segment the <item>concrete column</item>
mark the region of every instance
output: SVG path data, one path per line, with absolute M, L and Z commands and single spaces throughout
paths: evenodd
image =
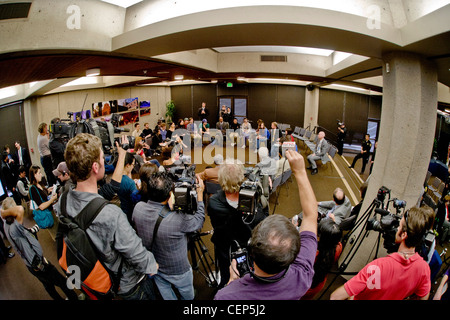
M 377 154 L 365 199 L 361 209 L 360 216 L 364 213 L 376 197 L 380 187 L 384 186 L 391 190 L 391 197 L 407 201 L 407 209 L 416 205 L 421 195 L 431 155 L 435 131 L 437 102 L 437 72 L 435 66 L 428 61 L 418 55 L 405 52 L 393 52 L 386 54 L 383 58 L 383 97 L 380 130 Z M 374 246 L 377 242 L 378 232 L 370 231 L 368 237 L 363 240 L 357 253 L 348 266 L 346 272 L 358 271 L 373 259 L 375 253 Z M 383 247 L 383 239 L 381 241 L 377 258 L 387 254 Z M 348 244 L 341 256 L 340 263 L 345 259 L 347 253 L 353 245 Z M 395 210 L 390 203 L 389 210 L 395 214 Z M 358 229 L 351 238 L 359 234 Z M 375 215 L 374 211 L 371 216 Z
M 318 125 L 319 97 L 319 87 L 315 87 L 310 91 L 307 86 L 307 88 L 305 91 L 305 101 L 304 122 L 303 127 L 305 128 L 309 126 L 311 130 L 316 126 Z

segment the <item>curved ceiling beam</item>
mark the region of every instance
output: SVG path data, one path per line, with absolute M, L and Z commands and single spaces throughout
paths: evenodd
M 377 58 L 381 57 L 383 52 L 402 49 L 402 37 L 401 30 L 385 24 L 380 23 L 380 28 L 371 28 L 367 18 L 350 14 L 323 9 L 288 6 L 253 6 L 251 7 L 227 8 L 195 13 L 158 22 L 129 31 L 112 38 L 112 51 L 143 56 L 152 56 L 169 53 L 205 48 L 248 45 L 279 45 L 312 47 L 329 49 Z

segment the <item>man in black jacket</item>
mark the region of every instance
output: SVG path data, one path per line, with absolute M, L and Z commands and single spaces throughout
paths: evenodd
M 18 167 L 23 166 L 25 167 L 27 173 L 27 175 L 32 164 L 31 161 L 30 155 L 28 149 L 25 148 L 21 146 L 19 141 L 15 141 L 15 145 L 16 149 L 13 156 L 16 164 Z
M 199 108 L 197 113 L 198 115 L 198 119 L 201 120 L 206 119 L 208 120 L 209 115 L 209 111 L 206 107 L 206 103 L 204 102 L 202 102 L 202 106 Z
M 245 218 L 244 214 L 238 210 L 239 196 L 240 185 L 245 181 L 244 169 L 243 165 L 235 163 L 230 163 L 228 159 L 221 167 L 218 174 L 219 183 L 222 189 L 215 194 L 209 199 L 207 211 L 210 216 L 214 232 L 211 239 L 215 246 L 215 255 L 218 261 L 221 277 L 221 281 L 219 285 L 219 289 L 225 286 L 229 279 L 230 252 L 237 250 L 237 242 L 241 248 L 245 248 L 250 238 L 253 228 L 261 221 L 268 216 L 268 207 L 263 211 L 261 203 L 258 203 L 256 214 Z

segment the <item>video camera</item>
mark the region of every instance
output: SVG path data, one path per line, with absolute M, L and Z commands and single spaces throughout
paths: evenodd
M 73 115 L 73 112 L 68 112 L 69 119 L 61 119 L 61 122 L 50 124 L 49 129 L 51 135 L 49 140 L 58 139 L 62 141 L 66 144 L 71 139 L 80 133 L 88 133 L 99 137 L 102 143 L 102 147 L 105 155 L 113 155 L 116 141 L 121 144 L 119 137 L 114 137 L 115 133 L 129 132 L 129 128 L 120 128 L 118 127 L 121 116 L 117 114 L 112 114 L 109 122 L 92 119 L 77 119 L 75 122 L 70 119 Z M 130 146 L 134 145 L 135 138 L 132 136 L 128 136 L 128 144 L 122 146 L 126 151 Z M 114 160 L 115 156 L 111 158 Z
M 188 214 L 194 214 L 197 210 L 197 203 L 196 180 L 195 172 L 196 164 L 188 166 L 176 166 L 169 169 L 169 174 L 174 181 L 174 190 L 173 194 L 175 199 L 174 208 L 176 211 L 181 212 Z
M 395 198 L 391 200 L 388 200 L 387 204 L 386 209 L 376 208 L 374 213 L 382 215 L 379 221 L 376 217 L 369 219 L 366 226 L 366 230 L 373 230 L 381 233 L 383 237 L 384 241 L 384 247 L 389 254 L 398 250 L 398 246 L 395 242 L 395 238 L 400 221 L 402 218 L 401 210 L 406 207 L 406 201 Z M 384 203 L 386 195 L 389 194 L 390 196 L 390 190 L 383 186 L 378 190 L 377 199 L 379 202 Z M 392 213 L 387 209 L 391 201 L 396 210 L 396 214 Z
M 241 184 L 239 192 L 238 210 L 244 214 L 249 215 L 256 215 L 257 206 L 260 201 L 260 198 L 262 194 L 262 190 L 261 186 L 259 182 L 259 174 L 260 169 L 256 167 L 254 168 L 246 168 L 245 176 L 248 178 Z

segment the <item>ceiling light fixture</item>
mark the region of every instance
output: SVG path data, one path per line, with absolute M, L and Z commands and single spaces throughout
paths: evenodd
M 144 1 L 142 0 L 103 0 L 101 1 L 106 2 L 115 5 L 125 8 L 127 8 L 134 5 L 135 4 Z
M 342 87 L 340 88 L 351 89 L 365 91 L 369 91 L 370 93 L 370 90 L 368 89 L 352 86 L 347 85 L 335 84 L 331 84 L 331 86 Z
M 184 78 L 184 76 L 182 75 L 175 75 L 174 78 L 176 80 L 183 80 Z
M 12 87 L 8 87 L 0 89 L 0 99 L 3 99 L 11 97 L 17 94 L 17 86 L 10 86 Z
M 91 77 L 82 77 L 62 85 L 60 86 L 63 87 L 76 86 L 85 85 L 90 85 L 97 84 L 99 78 Z
M 100 68 L 94 68 L 86 70 L 86 77 L 91 77 L 100 75 Z

